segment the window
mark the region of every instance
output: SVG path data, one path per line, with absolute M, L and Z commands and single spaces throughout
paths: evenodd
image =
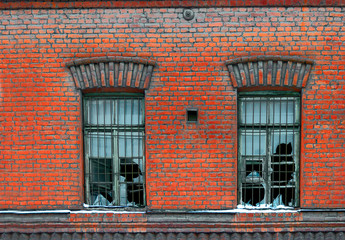
M 87 95 L 83 97 L 84 111 L 84 121 L 85 165 L 86 203 L 90 205 L 95 206 L 143 206 L 145 203 L 145 170 L 144 147 L 144 100 L 143 96 L 133 95 L 121 95 L 97 96 Z
M 299 152 L 300 126 L 300 97 L 295 93 L 285 94 L 282 92 L 275 93 L 261 92 L 256 94 L 250 93 L 243 93 L 239 95 L 239 152 L 238 156 L 239 162 L 238 166 L 239 172 L 239 202 L 246 207 L 268 207 L 272 208 L 281 207 L 294 207 L 298 206 Z

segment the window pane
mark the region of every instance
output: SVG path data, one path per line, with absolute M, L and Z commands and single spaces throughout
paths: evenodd
M 246 174 L 245 172 L 246 178 L 246 183 L 256 183 L 258 184 L 263 182 L 263 164 L 261 161 L 257 160 L 258 161 L 246 161 Z
M 143 133 L 141 132 L 120 132 L 118 133 L 119 145 L 119 157 L 142 157 L 143 155 Z
M 110 159 L 90 159 L 91 165 L 91 181 L 94 182 L 112 182 L 112 160 Z
M 89 156 L 92 157 L 104 158 L 108 158 L 112 157 L 112 144 L 111 133 L 89 133 L 88 137 L 90 138 L 90 151 Z
M 142 125 L 143 123 L 143 116 L 142 103 L 143 103 L 141 99 L 122 99 L 117 101 L 116 109 L 117 113 L 116 118 L 116 123 L 120 125 Z
M 122 206 L 126 206 L 127 204 L 127 185 L 125 181 L 126 181 L 125 177 L 121 176 L 120 177 L 120 205 Z
M 262 131 L 258 131 L 254 130 L 256 131 L 242 131 L 241 134 L 241 154 L 244 155 L 266 155 L 266 133 Z
M 271 140 L 272 142 L 271 144 L 272 148 L 271 150 L 273 154 L 283 154 L 283 155 L 287 154 L 289 155 L 294 153 L 294 132 L 289 130 L 287 131 L 283 131 L 275 131 L 273 132 Z
M 98 99 L 94 99 L 96 100 L 91 100 L 87 101 L 87 106 L 89 114 L 88 113 L 87 122 L 88 124 L 97 125 L 104 125 L 104 124 L 108 125 L 113 123 L 114 115 L 114 105 L 113 101 L 109 99 L 104 100 Z
M 246 124 L 265 124 L 266 122 L 266 101 L 260 98 L 248 98 L 244 100 L 246 101 L 241 101 L 240 108 L 241 106 L 241 123 Z
M 101 159 L 90 159 L 90 170 L 91 172 L 90 177 L 91 197 L 91 201 L 93 205 L 106 205 L 106 206 L 110 205 L 113 200 L 112 187 L 112 177 L 113 179 L 112 170 L 112 159 Z
M 275 101 L 270 103 L 270 112 L 271 122 L 277 124 L 283 124 L 292 123 L 296 122 L 295 104 L 292 98 L 279 98 Z

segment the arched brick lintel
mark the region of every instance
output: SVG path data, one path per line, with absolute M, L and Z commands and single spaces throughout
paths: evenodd
M 255 57 L 242 57 L 226 61 L 233 87 L 238 88 L 267 87 L 285 87 L 295 89 L 299 89 L 304 88 L 307 84 L 313 63 L 313 60 L 297 57 L 262 56 L 257 56 Z
M 145 59 L 137 57 L 126 57 L 116 56 L 114 57 L 104 57 L 83 59 L 79 59 L 65 64 L 69 69 L 73 77 L 77 89 L 85 90 L 99 88 L 120 88 L 122 87 L 140 89 L 144 90 L 149 88 L 153 69 L 155 65 L 155 61 Z

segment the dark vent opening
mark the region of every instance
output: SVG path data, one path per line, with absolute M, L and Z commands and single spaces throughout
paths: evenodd
M 197 122 L 198 120 L 198 110 L 194 109 L 188 109 L 187 112 L 187 122 Z

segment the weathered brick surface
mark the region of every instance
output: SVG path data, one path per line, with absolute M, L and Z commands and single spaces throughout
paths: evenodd
M 80 97 L 66 63 L 80 59 L 118 56 L 150 59 L 157 62 L 152 74 L 150 87 L 146 92 L 146 123 L 147 201 L 148 209 L 222 209 L 235 208 L 237 204 L 237 93 L 231 81 L 225 61 L 241 57 L 262 55 L 307 58 L 314 61 L 309 81 L 302 93 L 302 123 L 300 179 L 300 206 L 304 208 L 341 208 L 345 206 L 345 110 L 345 46 L 345 9 L 341 7 L 274 7 L 210 8 L 194 7 L 195 18 L 189 22 L 182 18 L 183 8 L 158 8 L 88 9 L 86 2 L 83 8 L 72 9 L 72 3 L 65 3 L 67 8 L 1 10 L 0 27 L 0 129 L 1 133 L 0 158 L 0 209 L 74 209 L 83 207 L 83 159 Z M 198 108 L 200 121 L 196 124 L 186 124 L 186 108 Z M 1 8 L 18 8 L 16 4 L 2 3 Z
M 12 213 L 2 214 L 0 220 L 0 239 L 136 239 L 253 239 L 313 239 L 343 239 L 345 231 L 344 213 L 326 211 L 322 213 L 316 212 L 273 212 L 223 213 L 162 213 L 129 212 L 95 211 L 73 211 L 69 213 L 25 213 Z
M 170 7 L 246 7 L 250 6 L 255 7 L 293 6 L 305 6 L 309 7 L 312 6 L 316 7 L 325 6 L 323 7 L 330 6 L 332 7 L 337 6 L 344 6 L 345 2 L 342 0 L 269 0 L 219 0 L 215 1 L 195 0 L 192 1 L 188 0 L 141 0 L 133 1 L 127 0 L 105 1 L 81 0 L 76 1 L 50 0 L 41 1 L 29 0 L 23 1 L 3 0 L 0 4 L 0 8 L 5 9 L 12 9 L 35 8 L 45 9 L 58 8 L 136 8 L 144 8 L 151 7 L 149 8 Z

